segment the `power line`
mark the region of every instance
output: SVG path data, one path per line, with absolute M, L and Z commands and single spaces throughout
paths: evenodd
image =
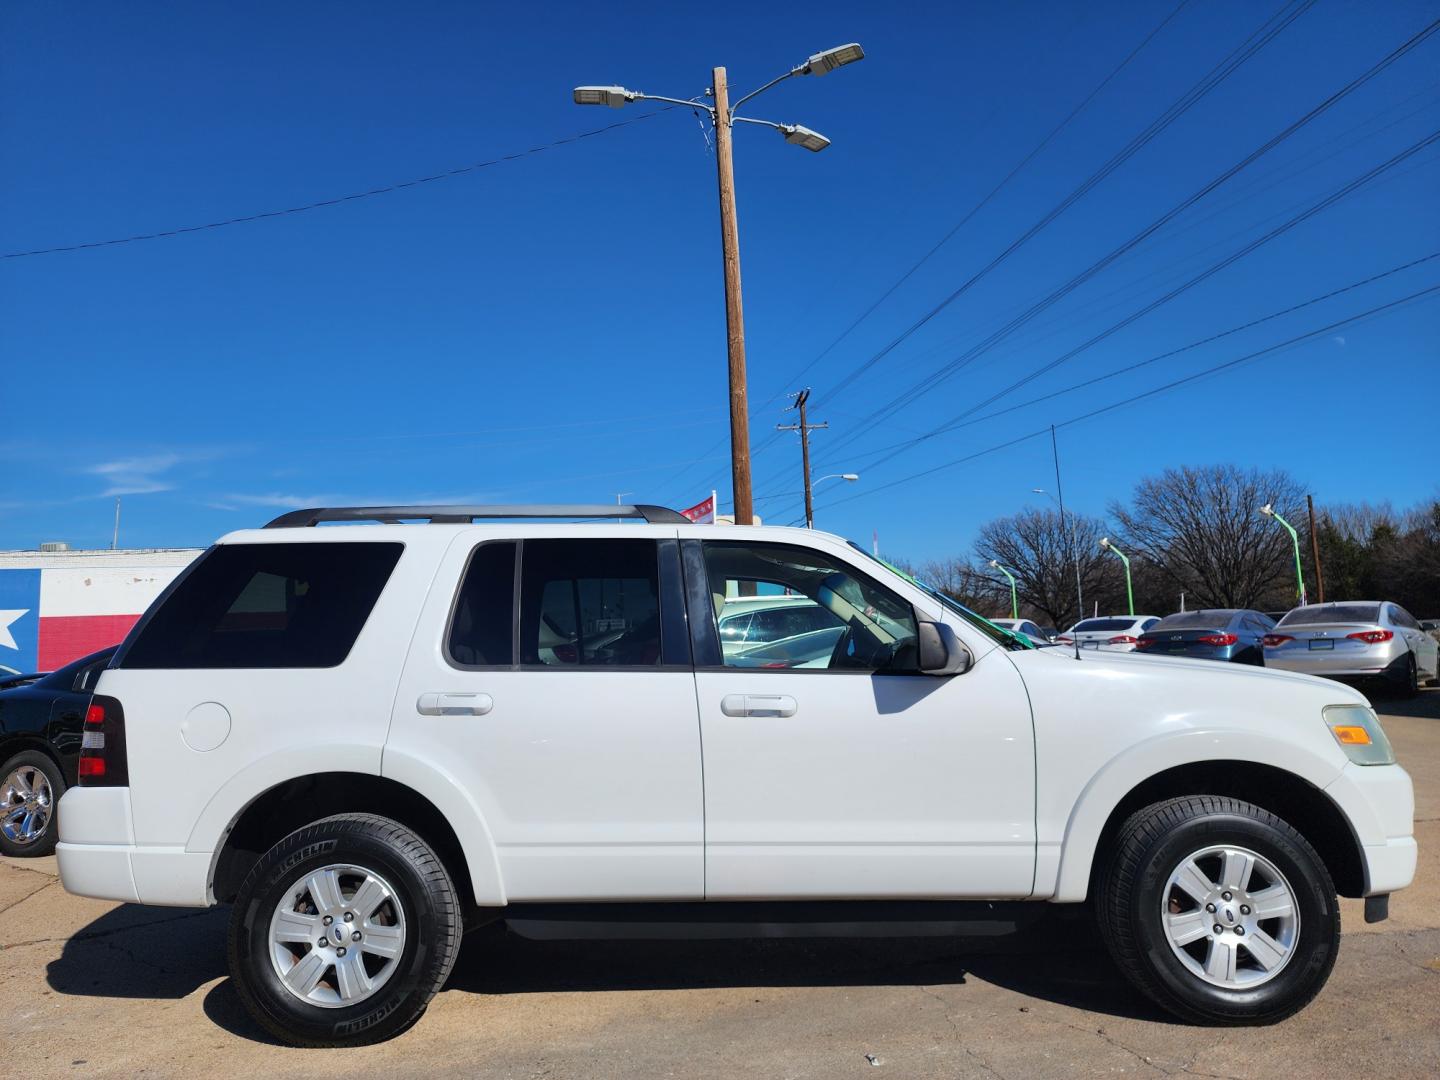
M 1199 101 L 1317 1 L 1313 0 L 1285 0 L 1281 8 L 1134 138 L 1130 143 L 1087 179 L 1025 235 L 937 307 L 849 375 L 822 399 L 828 403 L 837 393 L 904 340 L 1088 192 Z M 1151 33 L 978 203 L 925 254 L 817 356 L 786 381 L 760 408 L 771 405 L 794 383 L 834 349 L 982 209 L 1088 105 L 1189 2 L 1184 0 Z M 779 440 L 773 432 L 752 451 L 752 458 Z M 1283 13 L 1293 4 L 1298 4 L 1288 15 Z M 678 482 L 684 471 L 671 481 Z
M 1439 258 L 1440 250 L 1282 309 L 1168 351 L 1112 370 L 1040 396 L 982 415 L 954 422 L 914 438 L 891 444 L 857 456 L 858 461 L 890 450 L 905 449 L 936 436 L 986 421 L 1087 388 L 1218 341 L 1339 296 Z M 879 465 L 890 458 L 885 457 L 871 465 Z
M 651 112 L 514 153 L 428 176 L 403 181 L 367 190 L 296 206 L 196 225 L 174 228 L 146 234 L 2 254 L 0 259 L 12 259 L 83 250 L 154 240 L 302 213 L 386 194 L 463 175 L 577 142 L 646 120 L 681 106 L 667 106 Z
M 973 347 L 931 373 L 884 405 L 868 414 L 864 421 L 867 425 L 885 419 L 956 373 L 1006 337 L 1105 269 L 1130 250 L 1248 166 L 1415 48 L 1440 29 L 1440 19 L 1427 26 L 1355 79 L 1334 93 L 1126 241 Z M 831 448 L 837 450 L 854 441 L 858 432 L 840 440 Z M 1423 140 L 1403 156 L 1407 157 L 1427 143 Z M 1389 167 L 1401 159 L 1393 159 L 1380 169 Z M 1310 210 L 1318 213 L 1328 202 Z M 1171 293 L 1160 302 L 1165 302 L 1179 293 Z M 1153 305 L 1131 319 L 1153 310 Z
M 822 403 L 827 402 L 839 393 L 963 295 L 1164 131 L 1309 9 L 1316 0 L 1301 0 L 1298 6 L 1283 16 L 1274 16 L 1239 47 L 1217 65 L 1116 154 L 984 266 L 904 331 L 833 386 Z M 1276 26 L 1269 27 L 1276 17 L 1282 18 Z
M 1053 426 L 1058 429 L 1071 426 L 1189 383 L 1218 374 L 1252 360 L 1278 352 L 1403 305 L 1440 292 L 1440 283 L 1398 299 L 1270 346 L 1244 355 L 1070 418 Z M 1051 427 L 1047 426 L 953 460 L 825 504 L 824 510 L 890 489 L 1042 436 L 1049 434 Z

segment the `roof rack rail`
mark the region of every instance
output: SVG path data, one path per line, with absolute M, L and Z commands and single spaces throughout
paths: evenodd
M 691 524 L 691 520 L 673 509 L 646 504 L 626 505 L 592 504 L 524 504 L 518 505 L 440 505 L 333 507 L 302 509 L 283 514 L 267 523 L 264 528 L 311 527 L 323 522 L 375 522 L 391 524 L 420 520 L 434 524 L 447 523 L 470 523 L 478 519 L 572 518 L 613 519 L 641 519 L 650 524 Z

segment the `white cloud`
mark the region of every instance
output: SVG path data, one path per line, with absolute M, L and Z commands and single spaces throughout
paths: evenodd
M 101 477 L 108 481 L 109 486 L 101 493 L 101 497 L 154 493 L 173 489 L 174 484 L 160 477 L 181 461 L 180 456 L 172 453 L 164 453 L 113 460 L 91 466 L 83 471 Z
M 1340 335 L 1336 335 L 1331 338 L 1338 346 L 1344 347 L 1347 343 L 1346 338 Z

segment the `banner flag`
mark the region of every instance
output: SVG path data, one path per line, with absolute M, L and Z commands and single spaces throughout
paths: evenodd
M 694 506 L 678 511 L 696 524 L 715 524 L 716 494 L 713 490 L 710 496 Z

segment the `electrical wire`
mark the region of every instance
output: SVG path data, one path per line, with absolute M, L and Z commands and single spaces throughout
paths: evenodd
M 1133 236 L 970 349 L 925 377 L 868 415 L 864 420 L 867 426 L 884 420 L 948 379 L 1042 312 L 1110 266 L 1114 262 L 1238 173 L 1368 82 L 1440 30 L 1439 18 L 1417 33 L 1362 74 L 1328 97 Z M 847 436 L 831 448 L 837 450 L 859 438 L 859 432 Z M 1422 140 L 1402 156 L 1406 157 L 1429 142 Z M 1404 158 L 1396 158 L 1379 168 L 1387 168 Z M 1135 316 L 1154 310 L 1152 305 Z M 1176 293 L 1160 300 L 1167 303 Z M 1365 177 L 1354 183 L 1364 183 Z
M 1440 292 L 1440 283 L 1262 349 L 1244 355 L 1078 415 L 1053 425 L 1056 430 L 1074 425 L 1179 387 L 1232 369 L 1250 361 L 1276 353 L 1350 325 Z M 827 510 L 842 504 L 870 496 L 1042 436 L 1050 434 L 1051 424 L 1036 430 L 953 460 L 825 504 L 816 508 Z
M 0 254 L 0 259 L 13 259 L 93 249 L 172 237 L 297 214 L 369 198 L 456 177 L 574 143 L 646 120 L 680 106 L 667 106 L 651 112 L 514 153 L 435 174 L 292 207 L 230 218 L 199 225 L 180 227 L 150 233 L 110 239 Z

